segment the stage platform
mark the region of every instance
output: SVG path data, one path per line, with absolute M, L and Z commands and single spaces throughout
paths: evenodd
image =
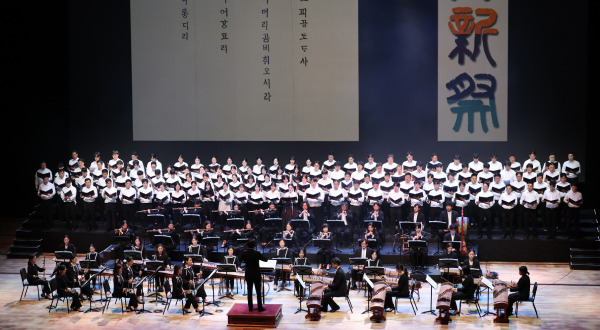
M 282 313 L 283 305 L 279 304 L 263 304 L 265 311 L 259 313 L 256 303 L 253 307 L 253 311 L 248 311 L 248 304 L 239 303 L 235 303 L 227 314 L 228 320 L 228 326 L 237 327 L 247 327 L 270 328 L 276 328 L 282 317 Z
M 208 305 L 206 310 L 215 314 L 202 316 L 196 313 L 182 315 L 180 304 L 173 304 L 163 316 L 164 304 L 147 303 L 145 308 L 153 312 L 142 314 L 129 313 L 121 314 L 120 308 L 115 308 L 114 304 L 103 314 L 99 312 L 81 313 L 67 313 L 64 302 L 58 303 L 58 310 L 48 313 L 49 300 L 38 301 L 35 288 L 31 288 L 24 300 L 18 301 L 22 288 L 18 270 L 26 265 L 26 259 L 6 259 L 4 255 L 0 256 L 0 329 L 92 329 L 127 328 L 159 330 L 164 329 L 172 330 L 182 328 L 228 329 L 228 313 L 234 305 L 247 306 L 247 297 L 242 294 L 242 288 L 233 300 L 222 300 L 220 306 Z M 503 281 L 518 281 L 518 266 L 527 265 L 531 274 L 531 281 L 539 283 L 535 304 L 540 315 L 537 319 L 531 303 L 519 306 L 519 318 L 511 317 L 510 323 L 502 326 L 507 329 L 598 329 L 600 325 L 600 308 L 596 301 L 600 293 L 600 272 L 587 270 L 570 270 L 568 263 L 488 263 L 489 270 L 497 272 Z M 298 306 L 298 300 L 291 291 L 274 292 L 271 281 L 267 286 L 266 304 L 280 305 L 282 314 L 277 329 L 303 329 L 312 328 L 335 329 L 440 329 L 440 325 L 435 323 L 435 315 L 420 313 L 430 308 L 430 287 L 425 281 L 419 293 L 416 316 L 407 300 L 400 300 L 397 314 L 387 313 L 385 323 L 373 324 L 369 319 L 370 313 L 361 314 L 367 307 L 367 299 L 363 291 L 349 291 L 354 310 L 352 314 L 343 298 L 335 298 L 341 309 L 334 313 L 323 313 L 322 319 L 317 322 L 305 320 L 306 312 L 294 314 Z M 448 327 L 458 329 L 477 329 L 499 327 L 493 323 L 493 315 L 479 317 L 473 305 L 462 305 L 463 315 L 452 317 L 453 321 Z M 486 312 L 487 294 L 483 293 L 480 304 Z M 434 308 L 438 293 L 433 290 Z M 89 302 L 84 300 L 83 309 L 87 309 Z M 38 264 L 42 266 L 42 260 L 38 258 Z M 102 303 L 94 302 L 96 308 Z M 93 297 L 99 301 L 98 294 Z

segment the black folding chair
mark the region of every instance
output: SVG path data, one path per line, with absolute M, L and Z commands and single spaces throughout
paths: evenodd
M 20 297 L 20 301 L 25 298 L 26 295 L 29 287 L 34 286 L 37 288 L 38 300 L 41 300 L 40 295 L 39 289 L 39 285 L 31 284 L 27 281 L 27 273 L 25 268 L 21 268 L 20 270 L 20 274 L 22 282 L 22 287 L 23 285 L 22 292 Z
M 418 308 L 414 299 L 414 291 L 415 287 L 414 283 L 411 287 L 411 289 L 410 293 L 408 297 L 400 297 L 396 296 L 395 298 L 395 302 L 394 306 L 395 306 L 394 310 L 394 314 L 398 313 L 397 312 L 398 304 L 398 300 L 401 299 L 408 299 L 410 303 L 414 313 L 416 316 L 416 310 L 418 310 Z
M 539 283 L 535 282 L 534 285 L 532 292 L 532 296 L 527 300 L 517 300 L 516 303 L 515 317 L 518 317 L 518 309 L 519 303 L 527 302 L 531 302 L 534 308 L 534 310 L 536 314 L 536 318 L 539 318 L 538 314 L 537 309 L 534 302 L 535 300 L 537 289 L 538 284 Z
M 173 300 L 180 301 L 181 301 L 182 311 L 182 312 L 185 316 L 185 311 L 183 310 L 184 304 L 184 302 L 183 302 L 185 298 L 174 298 L 172 295 L 171 286 L 169 281 L 165 279 L 164 283 L 164 287 L 166 299 L 166 302 L 165 307 L 163 311 L 163 316 L 165 313 L 169 308 L 172 301 Z
M 57 291 L 57 280 L 58 279 L 54 278 L 50 280 L 51 300 L 50 305 L 48 308 L 50 313 L 52 309 L 57 309 L 58 303 L 59 301 L 63 301 L 66 303 L 67 309 L 67 313 L 70 313 L 69 301 L 68 296 L 63 296 L 57 295 L 59 294 L 54 291 Z M 54 305 L 54 301 L 56 301 L 56 305 Z
M 106 302 L 102 311 L 103 315 L 106 309 L 109 305 L 112 299 L 119 300 L 120 300 L 121 304 L 121 310 L 123 315 L 124 313 L 124 297 L 116 297 L 111 293 L 109 281 L 108 279 L 107 279 L 102 282 L 104 292 L 105 294 L 105 298 Z
M 479 304 L 479 300 L 481 291 L 481 286 L 482 282 L 480 281 L 479 285 L 478 285 L 475 293 L 475 297 L 472 299 L 460 299 L 459 308 L 459 315 L 461 314 L 461 310 L 463 301 L 467 303 L 467 304 L 471 304 L 471 303 L 475 304 L 477 311 L 480 317 L 481 317 L 481 308 Z

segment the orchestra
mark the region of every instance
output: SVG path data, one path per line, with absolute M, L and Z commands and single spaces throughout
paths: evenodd
M 353 248 L 355 258 L 364 259 L 364 265 L 350 265 L 350 289 L 355 290 L 358 282 L 363 283 L 364 267 L 385 267 L 379 253 L 386 240 L 392 237 L 386 227 L 393 227 L 400 221 L 412 222 L 409 232 L 398 232 L 405 240 L 426 242 L 409 252 L 412 271 L 425 271 L 432 238 L 437 242 L 456 242 L 462 247 L 466 238 L 457 218 L 472 215 L 480 237 L 485 233 L 491 238 L 495 220 L 499 218 L 503 237 L 514 237 L 520 213 L 529 238 L 538 236 L 537 217 L 542 214 L 549 238 L 554 238 L 561 229 L 561 216 L 567 220 L 564 230 L 570 235 L 577 235 L 583 197 L 574 179 L 581 170 L 571 156 L 562 166 L 552 157 L 542 166 L 533 153 L 521 167 L 513 158 L 502 165 L 494 154 L 489 163 L 481 162 L 477 153 L 468 165 L 461 163 L 459 154 L 445 169 L 435 154 L 425 167 L 409 152 L 403 164 L 394 163 L 394 155 L 388 155 L 386 164 L 377 163 L 371 154 L 368 163 L 356 162 L 351 155 L 343 166 L 331 156 L 324 162 L 310 161 L 301 169 L 292 157 L 284 168 L 275 160 L 272 166 L 264 165 L 259 156 L 254 166 L 245 162 L 238 168 L 230 157 L 222 167 L 214 156 L 206 169 L 197 157 L 191 167 L 181 157 L 163 173 L 155 156 L 147 163 L 148 169 L 138 158 L 123 163 L 115 152 L 106 169 L 99 157 L 88 170 L 76 154 L 77 162 L 69 162 L 68 172 L 59 169 L 54 177 L 44 164 L 36 174 L 36 184 L 40 201 L 49 205 L 57 200 L 62 207 L 60 214 L 69 231 L 77 229 L 77 212 L 81 212 L 81 221 L 93 231 L 101 219 L 117 237 L 130 238 L 112 247 L 114 264 L 111 272 L 114 297 L 129 298 L 128 309 L 135 311 L 147 293 L 143 283 L 146 275 L 153 274 L 157 293 L 164 292 L 165 281 L 171 281 L 173 298 L 186 300 L 184 311 L 192 307 L 200 313 L 199 300 L 207 304 L 207 295 L 202 280 L 208 269 L 216 269 L 216 262 L 235 265 L 235 274 L 220 274 L 228 298 L 233 296 L 236 277 L 247 279 L 249 304 L 253 288 L 260 292 L 263 279 L 255 265 L 247 266 L 266 257 L 247 251 L 256 238 L 258 247 L 274 258 L 288 259 L 292 263 L 273 268 L 274 288 L 292 280 L 300 298 L 308 293 L 291 271 L 293 266 L 310 266 L 309 257 L 331 282 L 323 292 L 321 311 L 335 312 L 340 308 L 331 298 L 347 296 L 345 269 L 336 251 L 338 247 Z M 95 279 L 81 287 L 98 269 L 80 268 L 74 246 L 66 235 L 56 251 L 69 251 L 73 254 L 68 263 L 59 265 L 56 276 L 60 296 L 73 297 L 72 309 L 79 310 L 84 297 L 93 301 Z M 450 308 L 456 312 L 456 300 L 473 298 L 475 287 L 471 270 L 481 268 L 474 248 L 459 249 L 448 243 L 440 253 L 439 259 L 458 259 L 458 279 L 462 279 L 462 289 L 452 293 Z M 407 266 L 397 262 L 391 271 L 398 277 L 383 279 L 392 286 L 386 291 L 384 308 L 388 311 L 394 310 L 393 297 L 409 297 L 409 275 Z M 29 283 L 43 287 L 41 296 L 51 300 L 50 282 L 38 274 L 46 268 L 37 266 L 35 256 L 29 259 L 27 274 Z M 520 269 L 521 281 L 509 297 L 509 315 L 515 302 L 529 296 L 529 272 Z M 84 259 L 104 265 L 103 257 L 92 243 Z M 201 222 L 184 225 L 183 214 L 199 214 Z M 147 223 L 146 215 L 163 214 L 165 223 Z M 158 271 L 147 268 L 148 259 L 163 262 Z M 172 245 L 152 239 L 156 235 L 172 237 Z M 123 253 L 127 250 L 140 251 L 142 261 Z M 309 241 L 315 241 L 310 253 L 306 249 Z M 442 222 L 442 227 L 434 227 L 429 221 Z M 260 296 L 258 310 L 263 310 Z M 183 261 L 177 252 L 186 254 Z M 118 220 L 123 225 L 115 229 Z

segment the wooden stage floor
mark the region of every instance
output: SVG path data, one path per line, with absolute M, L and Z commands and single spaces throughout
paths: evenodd
M 492 316 L 479 317 L 473 306 L 466 308 L 470 314 L 453 317 L 453 321 L 447 327 L 434 323 L 435 315 L 420 313 L 430 308 L 429 285 L 424 283 L 420 293 L 421 297 L 417 303 L 419 310 L 415 317 L 407 300 L 399 301 L 399 314 L 387 313 L 387 321 L 380 324 L 371 324 L 368 313 L 362 314 L 366 307 L 366 299 L 362 292 L 350 291 L 354 310 L 352 315 L 343 299 L 335 298 L 342 310 L 334 313 L 325 313 L 320 322 L 305 321 L 305 312 L 294 314 L 299 305 L 292 291 L 270 292 L 265 302 L 283 304 L 283 316 L 278 328 L 289 329 L 321 328 L 326 329 L 392 329 L 399 327 L 426 329 L 435 328 L 477 329 L 491 327 L 527 329 L 533 328 L 576 329 L 600 329 L 600 306 L 597 301 L 600 296 L 600 271 L 570 270 L 567 264 L 528 263 L 532 282 L 538 281 L 539 285 L 536 303 L 540 317 L 536 319 L 532 304 L 520 305 L 518 318 L 511 317 L 510 325 L 494 325 Z M 208 329 L 227 329 L 227 313 L 234 302 L 245 303 L 247 298 L 240 293 L 233 300 L 225 299 L 220 307 L 207 306 L 207 310 L 215 313 L 201 318 L 196 314 L 181 315 L 181 307 L 172 305 L 167 314 L 157 313 L 135 314 L 131 313 L 121 314 L 114 304 L 105 314 L 96 312 L 67 314 L 63 303 L 58 304 L 64 308 L 50 314 L 45 307 L 50 304 L 48 300 L 37 301 L 35 289 L 30 290 L 25 301 L 18 300 L 22 288 L 18 271 L 27 264 L 24 259 L 7 259 L 1 254 L 0 259 L 0 329 L 56 329 L 129 328 L 175 329 L 179 328 L 204 327 Z M 488 269 L 499 273 L 500 279 L 518 281 L 518 263 L 489 263 Z M 162 305 L 147 304 L 146 309 L 162 311 Z M 486 310 L 486 294 L 481 300 L 482 310 Z M 85 300 L 83 310 L 90 304 Z M 210 298 L 211 290 L 206 287 Z M 434 291 L 434 305 L 437 296 Z

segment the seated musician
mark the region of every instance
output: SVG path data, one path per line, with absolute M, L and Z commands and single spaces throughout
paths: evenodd
M 480 269 L 480 264 L 478 259 L 476 258 L 474 249 L 470 249 L 468 253 L 468 257 L 462 262 L 462 266 L 459 266 L 459 269 L 461 269 L 465 267 L 465 266 L 469 266 L 471 269 L 476 268 L 476 269 Z
M 456 311 L 452 314 L 457 316 L 458 312 L 456 302 L 458 300 L 473 299 L 474 294 L 477 287 L 474 283 L 473 277 L 470 273 L 470 267 L 464 266 L 462 270 L 465 277 L 462 283 L 462 289 L 459 291 L 453 292 L 451 300 L 451 304 L 450 309 Z
M 279 242 L 279 247 L 277 248 L 275 258 L 288 258 L 292 259 L 292 254 L 290 250 L 286 245 L 285 240 L 281 239 Z M 287 278 L 289 273 L 284 271 L 277 267 L 275 273 L 274 286 L 277 287 L 280 279 L 282 279 L 282 283 L 281 287 L 283 288 L 287 282 Z
M 333 281 L 324 291 L 321 310 L 323 312 L 328 312 L 328 306 L 331 306 L 331 312 L 336 312 L 340 308 L 333 299 L 333 297 L 345 297 L 347 294 L 347 290 L 346 277 L 344 271 L 341 267 L 339 258 L 336 257 L 332 259 L 332 267 L 336 270 Z
M 445 203 L 445 210 L 441 212 L 438 221 L 443 222 L 447 225 L 444 226 L 446 230 L 444 230 L 440 228 L 440 230 L 439 234 L 447 233 L 450 229 L 451 226 L 456 224 L 459 215 L 457 211 L 453 210 L 454 203 L 449 201 Z M 445 236 L 443 240 L 446 240 Z M 431 220 L 435 220 L 437 219 L 433 219 Z
M 402 264 L 398 263 L 396 266 L 396 269 L 399 275 L 397 286 L 391 289 L 390 291 L 386 292 L 385 304 L 384 307 L 388 312 L 393 311 L 395 307 L 392 298 L 397 297 L 408 297 L 410 293 L 409 292 L 409 281 L 408 272 L 404 268 Z
M 190 306 L 193 306 L 196 312 L 200 312 L 200 308 L 196 299 L 192 293 L 184 293 L 184 283 L 182 277 L 182 265 L 178 264 L 174 266 L 174 271 L 172 279 L 172 287 L 173 285 L 172 294 L 172 298 L 177 299 L 182 299 L 186 298 L 186 305 L 182 308 L 184 312 L 189 313 Z
M 203 248 L 202 246 L 198 244 L 198 239 L 196 235 L 193 235 L 192 238 L 191 243 L 192 244 L 187 247 L 186 252 L 187 254 L 202 255 L 203 255 Z
M 113 297 L 125 298 L 129 298 L 127 309 L 129 311 L 133 310 L 137 312 L 138 302 L 135 294 L 128 291 L 127 287 L 127 283 L 123 276 L 123 268 L 121 264 L 116 264 L 114 268 L 113 275 L 114 273 L 113 282 Z
M 78 258 L 75 256 L 73 256 L 70 261 L 67 265 L 67 279 L 69 280 L 69 284 L 71 288 L 80 287 L 81 291 L 80 296 L 85 295 L 93 302 L 93 291 L 89 283 L 83 287 L 81 287 L 81 281 L 84 277 L 84 273 L 81 270 L 78 263 Z
M 421 211 L 421 205 L 417 204 L 416 204 L 412 206 L 413 210 L 408 214 L 407 221 L 417 223 L 421 223 L 423 227 L 422 229 L 424 229 L 425 223 L 425 217 L 423 213 Z
M 99 258 L 99 254 L 97 253 L 93 244 L 90 244 L 89 251 L 86 255 L 85 259 L 90 261 L 94 261 L 98 263 L 99 265 L 100 261 Z M 85 272 L 85 278 L 86 282 L 90 277 L 92 275 L 88 272 Z M 96 284 L 96 279 L 95 277 L 92 281 L 92 285 L 95 286 Z
M 165 246 L 165 248 L 169 251 L 174 249 L 178 247 L 179 243 L 180 237 L 176 230 L 174 223 L 171 220 L 165 229 L 156 229 L 155 231 L 159 233 L 155 235 L 161 235 L 168 236 L 171 238 L 171 242 L 169 242 Z
M 202 270 L 195 274 L 193 267 L 193 258 L 190 256 L 185 259 L 185 263 L 183 269 L 183 273 L 182 277 L 184 282 L 183 285 L 185 290 L 195 290 L 196 286 L 194 279 L 196 277 L 200 278 L 202 274 Z M 196 297 L 201 297 L 206 304 L 206 293 L 203 285 L 196 291 Z
M 508 297 L 508 307 L 506 311 L 507 315 L 511 315 L 513 310 L 513 304 L 517 301 L 526 301 L 529 299 L 530 289 L 530 279 L 528 270 L 526 266 L 519 266 L 519 275 L 521 276 L 515 288 L 511 288 L 510 291 L 512 292 Z
M 427 247 L 419 247 L 415 249 L 411 249 L 411 262 L 413 266 L 413 270 L 419 268 L 423 269 L 426 262 L 427 257 L 428 249 Z M 430 234 L 423 230 L 421 224 L 417 224 L 415 227 L 415 231 L 411 232 L 411 236 L 412 240 L 424 241 L 426 242 L 430 239 Z
M 319 249 L 317 253 L 319 257 L 319 264 L 318 268 L 321 269 L 324 264 L 329 271 L 331 259 L 332 257 L 331 244 L 323 246 Z M 318 239 L 327 239 L 332 240 L 332 235 L 329 231 L 329 226 L 323 223 L 321 231 L 317 236 Z
M 75 245 L 71 243 L 68 235 L 65 235 L 63 241 L 64 242 L 58 245 L 57 251 L 70 251 L 73 255 L 74 256 L 77 254 Z
M 343 242 L 348 246 L 352 244 L 352 240 L 353 226 L 356 225 L 355 221 L 354 214 L 348 210 L 348 205 L 346 202 L 342 202 L 340 206 L 340 210 L 335 215 L 335 219 L 342 220 L 344 221 L 344 226 L 339 226 L 334 229 L 338 237 L 340 237 Z
M 146 252 L 144 247 L 139 236 L 136 236 L 134 242 L 131 247 L 131 249 L 137 251 L 141 252 L 142 256 L 141 255 L 142 259 L 145 259 L 145 252 Z
M 166 268 L 171 265 L 171 261 L 164 246 L 161 244 L 159 244 L 156 249 L 154 256 L 153 254 L 153 259 L 159 261 L 163 261 L 163 264 L 165 268 Z M 163 293 L 164 289 L 163 283 L 164 283 L 165 276 L 157 273 L 156 277 L 159 284 L 159 288 L 158 291 Z
M 66 274 L 67 270 L 66 266 L 63 264 L 59 264 L 57 273 L 56 277 L 57 281 L 57 293 L 59 297 L 72 297 L 71 309 L 75 311 L 81 312 L 81 308 L 80 295 L 76 292 L 71 289 L 70 283 L 68 279 Z
M 238 257 L 234 254 L 235 250 L 234 250 L 233 246 L 229 246 L 227 250 L 227 255 L 224 256 L 223 261 L 224 264 L 231 264 L 236 266 L 236 271 L 241 271 L 240 267 L 239 269 L 240 263 Z M 230 297 L 233 296 L 234 282 L 235 278 L 233 276 L 229 276 L 225 278 L 226 289 L 227 291 L 226 296 Z M 231 293 L 230 291 L 231 288 Z
M 304 238 L 298 243 L 301 244 L 309 239 L 308 235 L 312 234 L 312 229 L 314 225 L 315 221 L 315 216 L 313 211 L 309 207 L 308 202 L 303 202 L 300 210 L 296 211 L 294 219 L 301 219 L 310 221 L 308 227 L 303 227 L 297 228 L 298 236 L 303 236 Z
M 131 231 L 128 226 L 128 221 L 124 220 L 121 227 L 117 229 L 115 229 L 115 235 L 118 236 L 123 237 L 127 237 L 131 238 L 133 235 L 132 229 Z M 114 262 L 118 263 L 122 260 L 124 259 L 124 252 L 126 245 L 130 244 L 132 242 L 119 241 L 119 244 L 115 247 L 116 257 L 116 261 Z
M 361 242 L 361 248 L 355 252 L 354 257 L 357 258 L 362 258 L 367 259 L 372 255 L 371 251 L 368 247 L 367 240 L 363 239 Z M 355 266 L 351 271 L 351 289 L 354 290 L 356 289 L 356 282 L 362 280 L 362 266 Z
M 377 250 L 372 250 L 371 254 L 368 260 L 367 261 L 367 267 L 381 267 L 382 265 L 381 259 L 379 258 Z
M 370 247 L 375 248 L 382 245 L 380 240 L 381 234 L 379 231 L 375 230 L 373 223 L 369 222 L 367 226 L 367 228 L 363 237 L 368 242 L 369 239 L 375 239 L 374 243 L 369 244 Z
M 295 231 L 292 229 L 292 225 L 288 222 L 286 225 L 285 229 L 282 233 L 282 238 L 289 243 L 288 245 L 292 248 L 294 248 L 298 246 L 297 239 L 297 235 L 295 235 Z
M 51 299 L 51 289 L 48 281 L 44 279 L 39 277 L 39 271 L 45 271 L 45 267 L 40 267 L 36 265 L 37 258 L 35 254 L 29 257 L 27 269 L 27 280 L 29 284 L 37 286 L 42 285 L 42 297 L 47 299 Z
M 457 228 L 456 229 L 456 225 L 453 224 L 449 226 L 449 231 L 444 236 L 443 241 L 461 241 L 461 235 L 456 232 Z
M 440 257 L 440 258 L 447 259 L 458 259 L 458 255 L 454 248 L 452 243 L 447 243 L 444 251 Z
M 142 275 L 142 271 L 140 270 L 134 269 L 133 259 L 131 255 L 126 258 L 126 262 L 123 267 L 123 271 L 122 273 L 126 288 L 133 289 L 135 282 L 135 278 Z M 142 288 L 143 290 L 143 285 L 138 285 L 135 294 L 137 301 L 141 303 L 141 296 L 143 296 Z
M 305 253 L 304 249 L 300 249 L 298 253 L 298 257 L 294 258 L 293 266 L 297 266 L 302 265 L 302 266 L 306 266 L 310 265 L 310 261 L 305 257 Z M 300 284 L 300 282 L 296 279 L 294 282 L 295 287 L 296 291 L 300 297 L 304 297 L 304 290 Z
M 236 232 L 236 230 L 235 229 L 228 226 L 225 226 L 224 232 L 225 234 L 225 238 L 222 243 L 222 247 L 228 246 L 232 244 L 233 242 L 233 236 Z M 228 211 L 224 211 L 227 218 L 228 219 L 238 218 L 242 218 L 241 211 L 239 210 L 239 206 L 238 204 L 234 204 L 232 210 Z M 227 221 L 224 222 L 227 224 Z
M 273 221 L 269 221 L 263 220 L 263 226 L 260 230 L 260 235 L 262 244 L 265 245 L 271 239 L 275 232 L 277 232 L 280 227 L 280 223 L 276 223 Z M 279 217 L 277 209 L 275 203 L 270 203 L 269 208 L 265 211 L 260 209 L 260 214 L 264 215 L 264 219 L 275 218 Z

